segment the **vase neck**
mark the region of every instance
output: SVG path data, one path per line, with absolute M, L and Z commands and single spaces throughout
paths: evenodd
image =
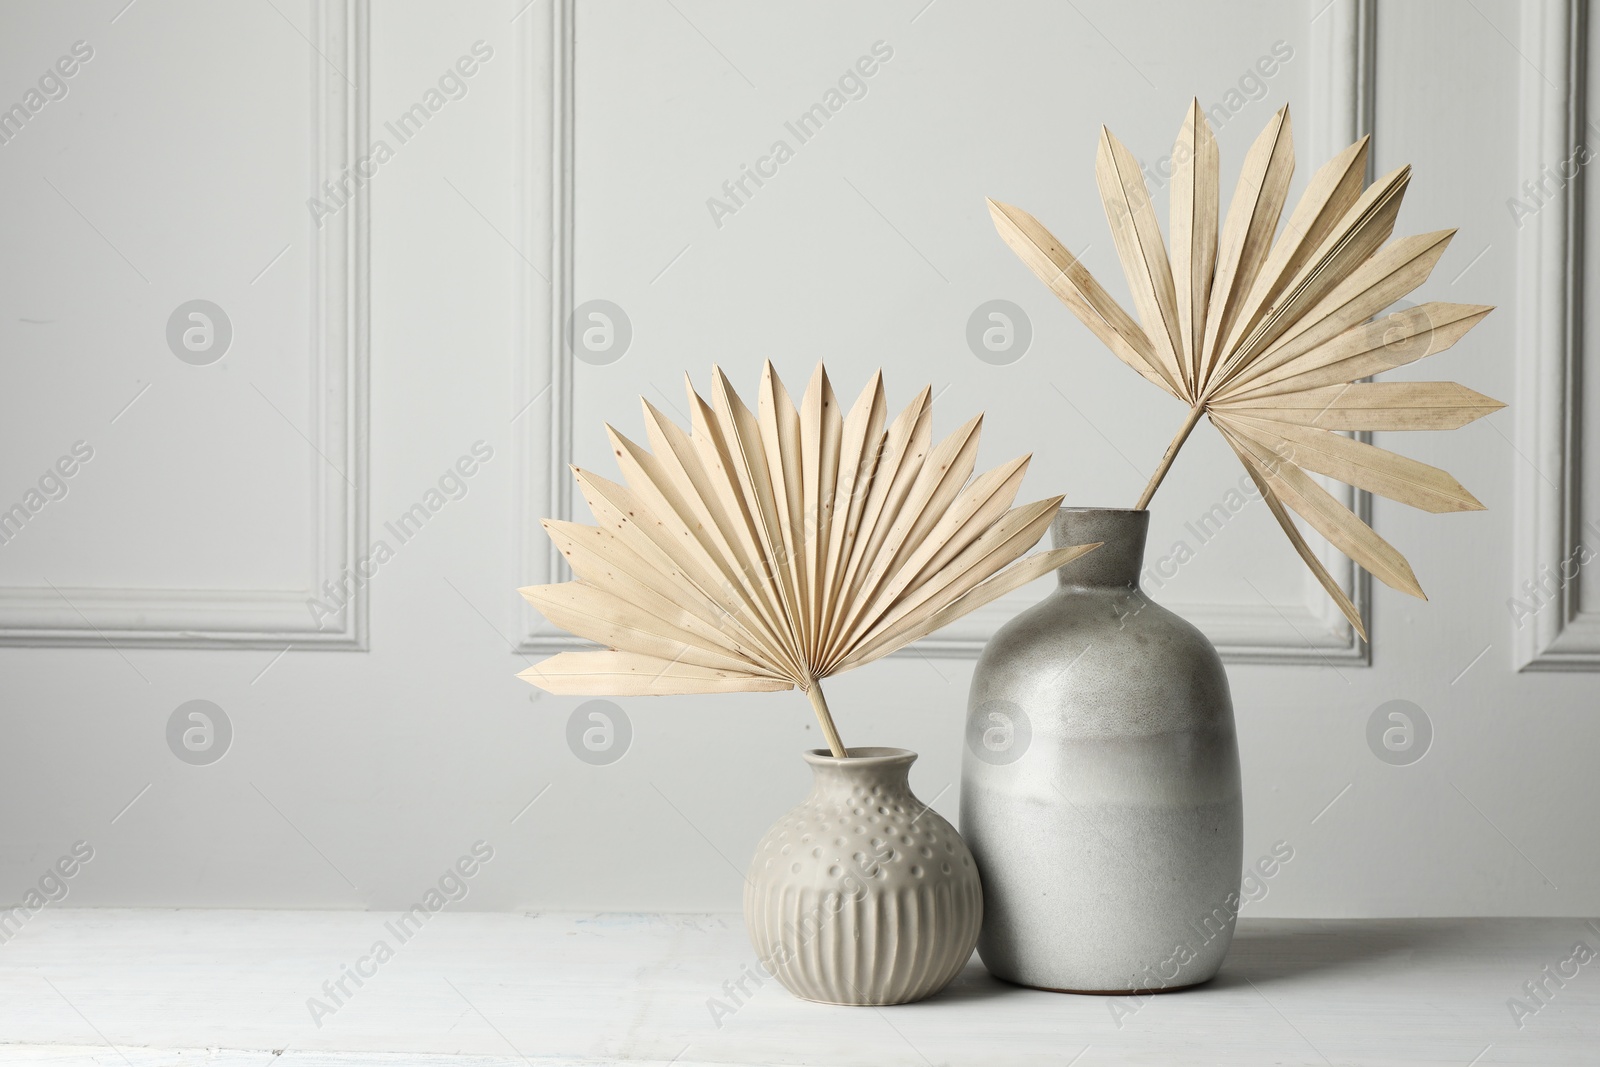
M 1078 508 L 1060 508 L 1052 526 L 1052 543 L 1057 548 L 1101 541 L 1100 547 L 1058 568 L 1056 573 L 1061 587 L 1088 589 L 1138 589 L 1150 513 L 1145 510 Z
M 850 749 L 847 758 L 835 758 L 825 750 L 815 750 L 804 753 L 804 758 L 812 766 L 814 791 L 819 794 L 836 794 L 841 790 L 847 793 L 858 786 L 870 793 L 875 785 L 883 791 L 909 790 L 908 771 L 917 757 L 914 752 L 897 748 L 860 747 Z

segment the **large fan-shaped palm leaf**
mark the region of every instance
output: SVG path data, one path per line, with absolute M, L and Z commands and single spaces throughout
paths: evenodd
M 1096 547 L 1091 544 L 1050 550 L 1016 563 L 1038 541 L 1058 509 L 1061 496 L 1013 508 L 1029 456 L 973 478 L 981 415 L 936 444 L 931 437 L 931 391 L 926 388 L 889 424 L 880 373 L 845 414 L 820 363 L 797 409 L 769 362 L 752 412 L 717 368 L 710 403 L 688 388 L 691 426 L 687 431 L 643 402 L 650 451 L 607 427 L 625 484 L 573 469 L 598 526 L 546 520 L 544 526 L 577 575 L 573 582 L 524 588 L 521 593 L 556 625 L 608 647 L 603 651 L 563 652 L 519 674 L 554 694 L 640 695 L 800 689 L 808 692 L 834 755 L 845 755 L 818 684 L 821 679 L 888 654 Z
M 1406 559 L 1306 473 L 1317 473 L 1434 513 L 1482 509 L 1480 502 L 1444 471 L 1345 436 L 1339 432 L 1457 428 L 1505 405 L 1449 382 L 1369 383 L 1358 380 L 1449 348 L 1492 308 L 1432 302 L 1376 319 L 1372 318 L 1424 282 L 1455 233 L 1447 230 L 1389 241 L 1411 170 L 1404 166 L 1363 187 L 1369 139 L 1351 145 L 1315 173 L 1277 241 L 1273 242 L 1295 164 L 1288 109 L 1279 110 L 1250 149 L 1227 215 L 1219 227 L 1218 151 L 1209 122 L 1195 101 L 1174 146 L 1168 253 L 1137 160 L 1108 130 L 1102 129 L 1096 177 L 1138 318 L 1136 322 L 1031 214 L 990 199 L 991 216 L 1005 242 L 1110 349 L 1137 372 L 1190 406 L 1190 412 L 1136 506 L 1145 507 L 1201 414 L 1207 415 L 1238 455 L 1297 551 L 1363 638 L 1360 614 L 1307 545 L 1288 513 L 1293 511 L 1360 565 L 1391 587 L 1421 598 L 1424 594 Z

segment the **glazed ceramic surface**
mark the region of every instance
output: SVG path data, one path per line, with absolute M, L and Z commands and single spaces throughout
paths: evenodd
M 1217 651 L 1195 627 L 1146 598 L 1138 586 L 1149 512 L 1063 508 L 1051 531 L 1056 546 L 1101 541 L 1104 546 L 1059 569 L 1057 590 L 997 632 L 978 661 L 971 689 L 959 818 L 984 880 L 986 913 L 978 951 L 991 973 L 1019 984 L 1064 991 L 1129 992 L 1182 988 L 1214 977 L 1231 940 L 1239 903 L 1242 823 L 1239 762 L 1228 682 Z
M 799 998 L 827 1003 L 861 1005 L 898 1004 L 925 998 L 946 986 L 970 959 L 983 917 L 983 899 L 976 863 L 953 826 L 912 794 L 907 777 L 916 753 L 892 748 L 856 748 L 843 760 L 820 749 L 804 754 L 815 775 L 812 794 L 777 823 L 760 842 L 745 885 L 745 919 L 760 965 Z

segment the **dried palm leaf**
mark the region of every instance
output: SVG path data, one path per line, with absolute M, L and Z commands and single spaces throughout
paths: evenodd
M 1095 175 L 1139 319 L 1135 321 L 1044 226 L 1022 209 L 989 200 L 990 213 L 1003 240 L 1121 360 L 1191 409 L 1135 507 L 1145 508 L 1202 414 L 1210 419 L 1241 460 L 1293 545 L 1358 633 L 1366 637 L 1359 614 L 1295 527 L 1292 511 L 1380 581 L 1410 595 L 1426 598 L 1406 559 L 1306 473 L 1317 473 L 1434 513 L 1484 507 L 1446 472 L 1348 437 L 1339 432 L 1457 428 L 1505 405 L 1452 382 L 1357 383 L 1363 378 L 1448 348 L 1493 309 L 1485 306 L 1429 303 L 1374 320 L 1375 315 L 1422 284 L 1447 247 L 1453 230 L 1389 240 L 1411 172 L 1405 166 L 1362 188 L 1369 148 L 1365 137 L 1317 171 L 1274 243 L 1295 163 L 1288 109 L 1277 112 L 1249 151 L 1225 221 L 1218 227 L 1218 155 L 1211 126 L 1195 100 L 1184 121 L 1172 156 L 1171 255 L 1167 253 L 1139 167 L 1129 150 L 1103 129 Z
M 1061 497 L 1013 508 L 1028 456 L 973 478 L 981 416 L 936 445 L 931 438 L 931 390 L 925 388 L 888 428 L 880 374 L 875 376 L 846 416 L 820 363 L 798 408 L 769 363 L 763 373 L 755 413 L 747 407 L 718 368 L 710 404 L 688 387 L 692 426 L 686 431 L 643 402 L 652 452 L 606 427 L 625 485 L 573 469 L 598 527 L 545 519 L 544 527 L 577 576 L 574 581 L 519 590 L 553 623 L 607 648 L 557 654 L 518 676 L 557 694 L 649 695 L 799 689 L 808 693 L 834 756 L 846 756 L 820 688 L 821 679 L 886 655 L 1097 547 L 1080 544 L 1022 558 L 1050 525 Z

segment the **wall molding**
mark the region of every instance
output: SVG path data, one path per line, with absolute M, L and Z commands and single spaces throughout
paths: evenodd
M 368 420 L 368 215 L 365 196 L 356 196 L 347 208 L 310 232 L 315 243 L 309 347 L 312 364 L 310 437 L 343 477 L 314 453 L 307 462 L 312 472 L 310 575 L 306 588 L 289 590 L 60 587 L 0 589 L 0 646 L 214 648 L 366 648 L 368 609 L 364 582 L 341 611 L 318 628 L 306 606 L 309 597 L 323 598 L 324 582 L 340 583 L 366 552 Z M 319 59 L 312 64 L 312 112 L 309 119 L 313 164 L 307 178 L 309 195 L 319 195 L 322 181 L 335 179 L 367 151 L 368 67 L 368 0 L 311 0 L 312 37 L 326 56 L 336 60 L 351 81 Z
M 1313 0 L 1315 11 L 1311 28 L 1314 70 L 1311 82 L 1311 159 L 1316 166 L 1361 138 L 1375 133 L 1377 0 L 1341 0 L 1327 7 Z M 1313 630 L 1328 644 L 1313 658 L 1301 662 L 1320 662 L 1332 659 L 1359 665 L 1371 665 L 1371 650 L 1308 571 L 1304 578 L 1307 597 L 1319 626 Z M 1315 531 L 1303 526 L 1302 531 L 1323 564 L 1355 606 L 1367 633 L 1372 634 L 1372 577 Z M 1314 476 L 1319 483 L 1370 527 L 1373 523 L 1372 494 L 1322 476 Z M 1371 183 L 1376 173 L 1376 151 L 1369 153 L 1364 181 Z M 1370 445 L 1372 433 L 1363 431 L 1350 435 Z M 1281 656 L 1267 655 L 1265 661 L 1286 662 Z
M 1582 483 L 1585 279 L 1590 272 L 1585 230 L 1584 177 L 1567 183 L 1521 230 L 1518 251 L 1518 350 L 1515 417 L 1518 450 L 1529 462 L 1518 465 L 1516 480 L 1515 558 L 1512 597 L 1533 603 L 1523 584 L 1557 574 L 1582 544 L 1595 550 L 1599 531 L 1591 528 L 1585 541 L 1585 502 Z M 1520 86 L 1520 169 L 1524 176 L 1535 175 L 1569 157 L 1577 145 L 1588 142 L 1588 14 L 1585 0 L 1524 0 L 1521 27 L 1523 50 L 1537 58 L 1523 67 Z M 1513 633 L 1518 670 L 1600 670 L 1600 608 L 1583 602 L 1581 582 L 1558 580 L 1546 602 Z
M 521 160 L 526 168 L 524 246 L 550 249 L 548 282 L 529 271 L 522 291 L 530 297 L 524 314 L 519 404 L 546 388 L 522 421 L 517 571 L 531 583 L 559 582 L 570 575 L 538 525 L 540 515 L 571 516 L 571 359 L 562 334 L 572 307 L 573 0 L 557 0 L 545 25 L 527 27 L 532 59 L 549 56 L 549 67 L 531 63 L 523 97 L 530 102 L 530 143 Z M 1303 601 L 1289 605 L 1162 602 L 1202 628 L 1229 662 L 1340 665 L 1370 663 L 1370 651 L 1308 571 Z M 1309 0 L 1310 119 L 1303 157 L 1326 159 L 1372 129 L 1376 0 Z M 1026 592 L 997 601 L 894 656 L 975 658 L 995 631 L 1032 602 Z M 551 628 L 526 605 L 521 610 L 517 653 L 546 654 L 591 645 Z M 1309 530 L 1306 536 L 1370 625 L 1370 586 L 1366 575 Z M 1370 523 L 1370 497 L 1341 484 L 1327 483 L 1336 497 Z
M 519 231 L 524 249 L 541 250 L 542 270 L 526 257 L 521 259 L 518 291 L 525 296 L 519 311 L 515 425 L 519 471 L 515 554 L 519 584 L 550 584 L 569 579 L 570 569 L 540 526 L 542 516 L 572 516 L 572 482 L 568 467 L 573 455 L 572 399 L 573 365 L 563 335 L 573 307 L 573 233 L 575 0 L 554 0 L 521 19 L 518 36 L 521 113 L 518 123 Z M 589 645 L 552 627 L 524 602 L 518 608 L 516 653 L 545 654 Z

